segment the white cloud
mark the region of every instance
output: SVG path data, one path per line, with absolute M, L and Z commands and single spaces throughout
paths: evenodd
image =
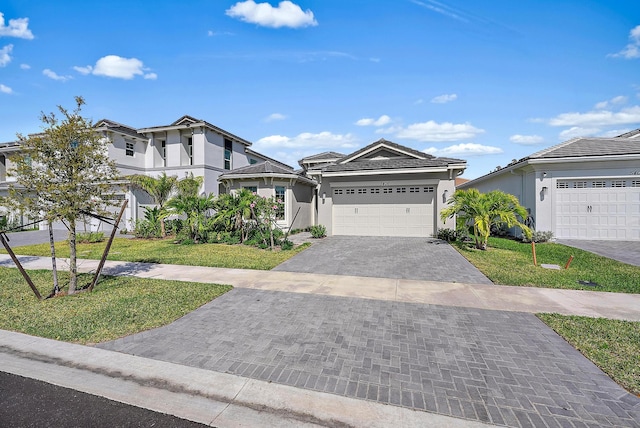
M 632 106 L 616 112 L 605 110 L 592 111 L 584 113 L 574 112 L 561 114 L 549 120 L 549 125 L 554 126 L 573 126 L 580 127 L 587 126 L 592 127 L 640 123 L 640 106 Z
M 600 137 L 609 138 L 618 136 L 629 132 L 633 130 L 634 129 L 628 128 L 624 128 L 626 129 L 615 129 L 606 131 L 599 134 L 597 135 Z
M 541 136 L 535 135 L 525 135 L 515 134 L 510 137 L 510 141 L 516 144 L 527 145 L 534 145 L 542 143 L 545 140 Z
M 255 144 L 256 147 L 267 149 L 271 148 L 312 149 L 318 151 L 322 149 L 335 149 L 352 148 L 357 146 L 355 137 L 351 134 L 334 134 L 327 131 L 317 133 L 302 133 L 294 137 L 290 137 L 279 135 L 270 136 L 259 139 Z
M 136 58 L 126 58 L 115 55 L 108 55 L 99 59 L 96 63 L 94 67 L 89 66 L 83 67 L 73 67 L 78 71 L 85 74 L 82 72 L 90 69 L 93 75 L 131 80 L 138 75 L 142 76 L 146 79 L 156 79 L 157 75 L 154 73 L 145 73 L 148 69 L 144 67 L 144 65 L 142 61 Z
M 13 92 L 12 88 L 9 87 L 3 84 L 0 84 L 0 92 L 7 94 L 12 94 Z
M 379 119 L 369 118 L 365 118 L 358 120 L 355 124 L 359 126 L 383 126 L 388 124 L 391 122 L 391 118 L 387 115 L 383 115 L 378 118 Z
M 640 24 L 631 30 L 629 34 L 629 42 L 624 49 L 617 53 L 608 55 L 612 57 L 623 57 L 627 59 L 633 59 L 640 58 Z
M 578 137 L 592 136 L 598 134 L 602 130 L 598 128 L 589 128 L 574 126 L 559 133 L 560 140 L 567 140 Z
M 27 64 L 23 63 L 24 64 L 20 64 L 20 68 L 24 70 L 28 70 L 31 69 L 31 66 Z
M 392 132 L 397 132 L 396 136 L 399 138 L 411 139 L 419 141 L 431 141 L 435 142 L 448 141 L 452 141 L 472 138 L 486 131 L 475 127 L 468 123 L 460 124 L 456 124 L 448 122 L 438 123 L 434 121 L 428 121 L 426 122 L 412 124 L 405 128 L 401 128 Z
M 9 44 L 0 49 L 0 67 L 4 67 L 10 63 L 12 58 L 11 57 L 11 53 L 13 48 L 13 44 Z
M 313 12 L 309 10 L 303 11 L 301 7 L 289 1 L 281 1 L 275 8 L 268 3 L 260 3 L 256 4 L 254 0 L 248 0 L 237 3 L 226 10 L 226 14 L 231 17 L 240 19 L 245 22 L 254 23 L 262 26 L 274 28 L 287 27 L 296 28 L 319 25 L 315 19 Z
M 4 36 L 20 38 L 32 40 L 34 37 L 32 33 L 28 28 L 29 19 L 27 18 L 9 19 L 9 26 L 5 25 L 4 13 L 0 12 L 0 37 Z
M 146 80 L 156 80 L 158 76 L 157 75 L 156 73 L 147 73 L 142 77 Z
M 210 37 L 217 36 L 234 35 L 234 33 L 225 31 L 219 32 L 214 31 L 212 30 L 208 30 L 207 35 Z
M 264 121 L 266 122 L 270 122 L 274 121 L 283 120 L 287 118 L 287 116 L 283 114 L 279 113 L 273 113 L 265 118 Z
M 424 100 L 423 99 L 419 99 L 415 101 L 414 104 L 415 105 L 419 105 L 424 103 Z
M 437 103 L 439 104 L 451 102 L 456 100 L 457 98 L 457 94 L 444 94 L 435 97 L 431 99 L 431 103 Z
M 42 73 L 46 76 L 54 80 L 60 81 L 64 82 L 73 78 L 72 76 L 65 76 L 59 75 L 53 71 L 49 69 L 44 69 Z
M 475 143 L 463 143 L 455 145 L 440 149 L 433 147 L 423 150 L 424 152 L 438 156 L 473 156 L 490 155 L 503 153 L 503 151 L 500 147 L 486 146 Z
M 90 66 L 82 67 L 78 66 L 74 66 L 73 69 L 83 75 L 87 75 L 91 73 L 93 69 L 93 67 L 89 65 Z
M 594 107 L 597 109 L 604 109 L 609 107 L 610 106 L 622 104 L 626 103 L 628 99 L 626 96 L 617 96 L 609 100 L 607 100 L 597 103 Z

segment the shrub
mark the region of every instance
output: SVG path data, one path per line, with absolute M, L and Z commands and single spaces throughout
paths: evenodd
M 293 242 L 292 242 L 287 239 L 288 240 L 283 240 L 280 245 L 282 250 L 290 250 L 292 249 L 294 245 Z
M 439 239 L 451 242 L 455 241 L 457 237 L 457 233 L 455 230 L 448 228 L 442 228 L 438 229 L 436 237 Z
M 104 241 L 105 237 L 103 232 L 87 232 L 85 233 L 77 233 L 76 238 L 77 242 L 82 243 L 95 243 Z
M 326 236 L 326 227 L 323 225 L 315 225 L 310 228 L 310 232 L 312 237 L 317 239 L 322 238 Z
M 161 235 L 161 231 L 159 222 L 155 223 L 145 219 L 145 220 L 138 219 L 135 223 L 133 231 L 136 237 L 141 238 L 159 238 Z
M 540 243 L 549 241 L 554 238 L 553 237 L 553 233 L 550 231 L 533 231 L 531 239 L 529 239 L 525 236 L 522 237 L 523 242 L 531 242 Z

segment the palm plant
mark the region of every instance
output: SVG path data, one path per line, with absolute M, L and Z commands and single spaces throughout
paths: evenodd
M 179 194 L 167 202 L 168 213 L 183 214 L 187 217 L 185 221 L 190 234 L 190 238 L 197 244 L 203 238 L 208 228 L 208 214 L 210 210 L 214 209 L 215 203 L 215 196 L 212 192 L 211 194 L 202 196 L 186 194 Z
M 130 181 L 133 186 L 141 189 L 150 195 L 156 205 L 158 205 L 160 212 L 159 218 L 162 238 L 166 236 L 166 233 L 164 219 L 168 216 L 164 206 L 175 192 L 177 187 L 177 176 L 169 176 L 163 171 L 158 178 L 144 175 L 134 175 L 129 177 Z
M 256 197 L 252 192 L 247 189 L 241 189 L 240 192 L 220 195 L 215 204 L 216 213 L 214 217 L 214 222 L 229 232 L 240 232 L 241 238 L 241 242 L 245 242 L 247 229 L 245 228 L 246 220 L 251 217 L 251 205 L 254 201 Z
M 531 237 L 531 230 L 523 223 L 528 216 L 526 209 L 520 205 L 516 196 L 497 190 L 482 194 L 476 188 L 466 190 L 456 190 L 448 202 L 449 206 L 441 211 L 442 220 L 456 216 L 457 229 L 461 230 L 472 227 L 476 248 L 486 250 L 488 239 L 492 226 L 504 225 L 509 228 L 514 227 L 519 227 L 527 237 Z

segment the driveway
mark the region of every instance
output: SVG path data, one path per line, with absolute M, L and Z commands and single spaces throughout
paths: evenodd
M 558 243 L 587 251 L 612 259 L 625 263 L 637 266 L 640 266 L 640 242 L 636 241 L 624 241 L 580 240 L 567 240 L 563 239 L 557 241 Z
M 640 399 L 625 391 L 559 336 L 532 314 L 352 298 L 236 288 L 167 326 L 97 345 L 102 348 L 159 360 L 323 392 L 513 427 L 557 427 L 636 426 L 640 418 Z
M 37 230 L 35 231 L 15 232 L 7 233 L 7 237 L 9 238 L 9 244 L 13 250 L 13 248 L 21 246 L 45 243 L 49 243 L 49 230 Z M 54 240 L 57 242 L 67 240 L 68 233 L 66 230 L 54 230 Z
M 274 271 L 296 272 L 386 278 L 420 280 L 477 284 L 491 284 L 493 283 L 446 242 L 429 238 L 332 236 L 315 242 L 311 247 L 276 267 Z

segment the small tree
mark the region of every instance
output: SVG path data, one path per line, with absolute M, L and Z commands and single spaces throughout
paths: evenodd
M 519 227 L 527 237 L 531 237 L 531 231 L 518 217 L 525 221 L 528 215 L 526 209 L 520 205 L 516 197 L 498 190 L 492 191 L 484 194 L 473 188 L 468 190 L 456 190 L 448 202 L 449 206 L 441 211 L 441 217 L 443 221 L 456 215 L 457 230 L 465 229 L 472 227 L 475 240 L 476 248 L 486 250 L 488 239 L 492 226 L 504 225 L 509 228 L 514 227 Z
M 91 121 L 81 116 L 81 109 L 85 102 L 82 97 L 75 97 L 76 107 L 72 112 L 58 105 L 61 118 L 52 113 L 47 114 L 41 113 L 42 133 L 28 136 L 18 135 L 22 152 L 12 157 L 15 167 L 10 173 L 16 177 L 16 182 L 9 185 L 9 194 L 12 205 L 29 213 L 40 213 L 49 221 L 62 220 L 69 230 L 70 268 L 70 279 L 68 294 L 76 293 L 77 281 L 76 225 L 78 219 L 85 212 L 104 212 L 112 192 L 113 182 L 119 175 L 114 162 L 108 158 L 106 145 L 100 136 L 94 129 Z
M 144 175 L 134 175 L 129 177 L 130 181 L 133 186 L 141 189 L 151 196 L 154 202 L 159 207 L 159 214 L 158 218 L 160 223 L 162 237 L 166 236 L 165 222 L 166 212 L 165 205 L 177 188 L 177 176 L 169 176 L 163 171 L 158 178 Z

